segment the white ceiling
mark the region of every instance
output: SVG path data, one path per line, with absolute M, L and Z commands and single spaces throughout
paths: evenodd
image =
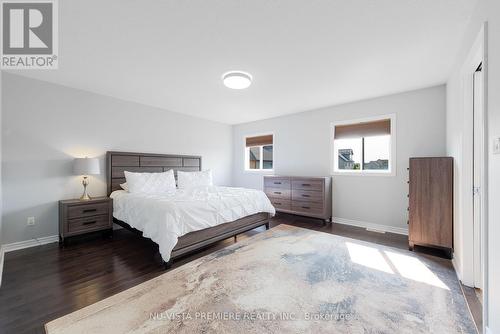
M 59 2 L 60 44 L 59 71 L 23 71 L 19 74 L 169 110 L 232 124 L 257 120 L 444 83 L 449 73 L 469 17 L 477 1 L 472 0 L 184 0 L 65 0 Z M 255 80 L 249 89 L 240 91 L 228 89 L 222 84 L 221 76 L 224 72 L 236 69 L 250 72 Z

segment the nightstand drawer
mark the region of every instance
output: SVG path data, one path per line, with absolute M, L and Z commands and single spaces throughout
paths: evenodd
M 109 202 L 100 202 L 98 203 L 90 203 L 78 205 L 73 205 L 68 207 L 68 219 L 79 218 L 98 215 L 105 215 L 109 214 Z
M 68 221 L 68 232 L 71 233 L 90 230 L 96 230 L 106 228 L 111 228 L 110 220 L 108 215 L 99 215 L 94 217 L 80 218 L 72 219 Z

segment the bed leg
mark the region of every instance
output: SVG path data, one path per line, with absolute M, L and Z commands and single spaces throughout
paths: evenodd
M 234 242 L 237 242 L 237 235 L 234 235 Z
M 270 225 L 268 221 L 265 225 L 267 231 L 268 230 L 270 229 Z
M 163 264 L 165 269 L 167 270 L 171 268 L 173 261 L 171 258 L 168 262 L 165 262 L 164 260 Z

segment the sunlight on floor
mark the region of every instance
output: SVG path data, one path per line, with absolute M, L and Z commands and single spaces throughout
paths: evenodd
M 415 257 L 394 252 L 388 251 L 382 251 L 377 248 L 346 242 L 350 257 L 352 262 L 374 269 L 391 274 L 397 274 L 405 278 L 430 285 L 447 290 L 450 289 L 421 261 Z
M 410 256 L 388 251 L 384 251 L 384 252 L 396 268 L 400 275 L 406 278 L 438 287 L 443 289 L 450 290 L 428 267 L 417 258 Z
M 352 261 L 358 264 L 374 269 L 386 272 L 387 273 L 394 274 L 389 265 L 383 257 L 379 250 L 375 248 L 357 244 L 348 242 L 346 242 L 347 247 Z

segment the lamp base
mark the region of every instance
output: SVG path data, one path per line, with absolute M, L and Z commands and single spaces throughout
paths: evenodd
M 81 195 L 80 200 L 91 200 L 92 198 L 88 195 L 87 190 L 88 181 L 86 176 L 85 175 L 82 182 L 84 189 L 82 196 Z
M 92 199 L 89 195 L 85 193 L 86 194 L 83 194 L 80 198 L 80 200 L 90 200 Z

